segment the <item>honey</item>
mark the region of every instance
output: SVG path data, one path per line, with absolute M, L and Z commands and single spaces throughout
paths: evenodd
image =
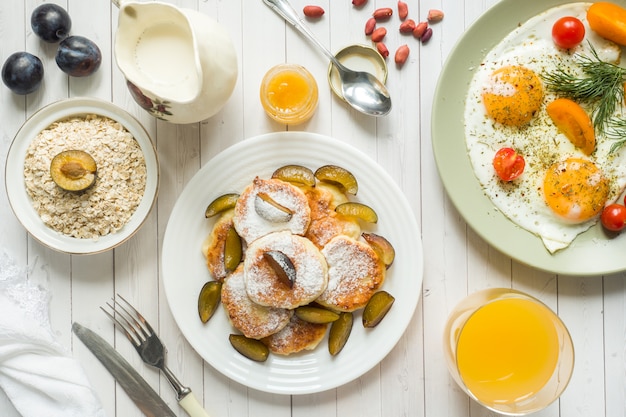
M 308 70 L 301 66 L 293 64 L 280 64 L 270 69 L 263 79 L 260 91 L 260 97 L 263 108 L 272 119 L 285 124 L 298 124 L 309 120 L 315 111 L 318 101 L 318 88 L 315 80 Z

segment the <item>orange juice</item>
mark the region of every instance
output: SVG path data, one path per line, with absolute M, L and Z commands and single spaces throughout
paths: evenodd
M 553 313 L 545 306 L 527 299 L 513 298 L 502 298 L 482 306 L 472 314 L 463 327 L 457 341 L 457 364 L 460 376 L 467 388 L 477 399 L 485 404 L 511 404 L 537 394 L 546 384 L 554 373 L 559 359 L 559 337 L 553 318 Z
M 267 72 L 262 82 L 260 94 L 261 103 L 269 116 L 282 123 L 291 124 L 302 123 L 311 117 L 316 108 L 318 99 L 318 88 L 315 80 L 309 72 L 301 66 L 288 64 L 282 64 L 274 67 Z

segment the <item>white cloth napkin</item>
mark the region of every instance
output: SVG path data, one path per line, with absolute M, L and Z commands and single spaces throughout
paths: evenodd
M 50 327 L 48 312 L 49 296 L 45 289 L 27 282 L 25 271 L 20 271 L 4 250 L 0 250 L 0 386 L 10 400 L 17 411 L 24 417 L 104 417 L 105 414 L 81 367 L 55 339 Z

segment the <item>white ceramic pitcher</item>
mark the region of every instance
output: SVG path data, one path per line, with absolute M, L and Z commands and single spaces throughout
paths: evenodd
M 157 118 L 174 123 L 189 123 L 198 122 L 216 114 L 228 100 L 235 86 L 238 72 L 236 52 L 229 36 L 225 30 L 217 21 L 199 12 L 156 1 L 144 2 L 112 0 L 120 9 L 114 47 L 115 59 L 126 80 L 132 96 L 139 105 Z

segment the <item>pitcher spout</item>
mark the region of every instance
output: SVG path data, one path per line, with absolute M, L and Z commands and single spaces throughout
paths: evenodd
M 140 4 L 124 3 L 120 11 L 118 32 L 116 40 L 116 57 L 120 68 L 129 82 L 167 101 L 178 102 L 188 102 L 194 100 L 202 89 L 202 71 L 197 53 L 196 40 L 187 18 L 174 6 L 151 3 Z
M 157 2 L 142 3 L 122 0 L 111 0 L 121 4 L 114 49 L 117 64 L 127 81 L 131 94 L 137 103 L 156 117 L 177 123 L 197 122 L 213 115 L 221 108 L 232 92 L 237 75 L 236 58 L 230 39 L 226 39 L 227 50 L 224 56 L 213 56 L 206 44 L 217 36 L 221 37 L 219 41 L 223 45 L 224 32 L 218 24 L 208 17 L 192 10 L 180 9 L 173 5 Z M 222 81 L 217 88 L 212 80 Z M 200 38 L 204 44 L 199 44 Z M 225 95 L 224 84 L 227 90 Z

